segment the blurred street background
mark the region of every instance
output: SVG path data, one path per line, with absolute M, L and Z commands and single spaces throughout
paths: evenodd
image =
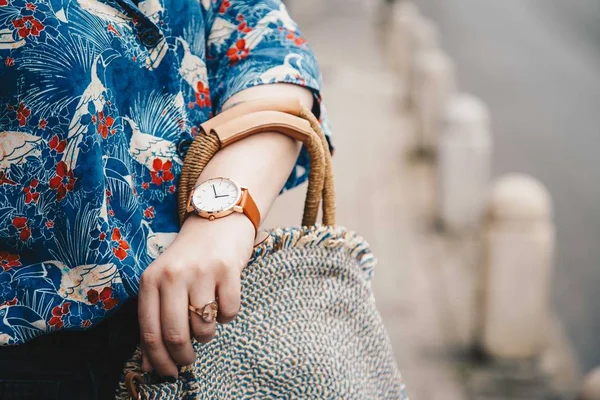
M 431 220 L 435 195 L 434 167 L 413 163 L 408 155 L 415 138 L 415 121 L 398 100 L 398 90 L 404 90 L 384 60 L 390 50 L 382 44 L 381 35 L 390 34 L 381 25 L 382 0 L 289 0 L 285 2 L 320 60 L 324 79 L 324 95 L 333 127 L 336 150 L 334 161 L 338 199 L 338 223 L 362 234 L 371 244 L 380 262 L 372 285 L 412 399 L 556 399 L 531 372 L 518 372 L 521 387 L 512 392 L 503 385 L 511 372 L 483 370 L 476 373 L 460 349 L 474 329 L 470 308 L 474 307 L 480 259 L 474 241 L 447 241 L 432 229 Z M 600 311 L 597 298 L 600 293 L 600 172 L 596 159 L 600 143 L 600 3 L 596 0 L 505 0 L 415 0 L 423 15 L 432 19 L 439 29 L 441 45 L 455 63 L 459 87 L 483 99 L 490 111 L 493 138 L 492 177 L 511 172 L 523 172 L 536 177 L 550 190 L 557 232 L 551 295 L 554 312 L 560 322 L 552 340 L 565 347 L 543 361 L 550 366 L 568 388 L 580 379 L 578 375 L 600 365 Z M 304 191 L 300 190 L 285 193 L 276 204 L 267 222 L 271 226 L 298 224 Z M 472 395 L 485 391 L 488 397 Z
M 600 169 L 597 159 L 600 146 L 600 0 L 506 0 L 502 1 L 480 0 L 417 0 L 419 7 L 439 25 L 443 45 L 456 63 L 459 85 L 482 98 L 490 108 L 494 146 L 492 162 L 494 176 L 518 170 L 535 176 L 547 186 L 553 198 L 557 228 L 557 242 L 552 296 L 555 307 L 574 344 L 583 367 L 588 369 L 600 363 Z

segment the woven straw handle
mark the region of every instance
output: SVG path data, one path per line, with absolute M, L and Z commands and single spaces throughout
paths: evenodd
M 331 159 L 328 143 L 317 119 L 309 110 L 299 105 L 298 100 L 270 100 L 258 100 L 241 104 L 221 114 L 202 125 L 202 131 L 194 140 L 186 154 L 179 184 L 178 200 L 180 224 L 186 219 L 189 197 L 202 171 L 215 154 L 222 148 L 235 141 L 256 133 L 274 131 L 302 141 L 310 156 L 310 169 L 302 225 L 311 226 L 316 224 L 319 206 L 322 202 L 323 225 L 335 226 L 335 198 Z M 234 135 L 219 135 L 219 131 L 226 131 L 233 125 L 243 125 L 237 121 L 262 121 L 251 129 L 242 130 Z M 268 120 L 269 116 L 278 117 L 292 122 L 288 124 L 263 122 L 264 118 Z M 305 127 L 299 130 L 298 126 Z

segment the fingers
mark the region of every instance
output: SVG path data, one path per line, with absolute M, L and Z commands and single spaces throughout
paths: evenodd
M 237 316 L 240 306 L 241 286 L 239 273 L 233 270 L 229 270 L 232 272 L 225 277 L 217 287 L 217 292 L 219 307 L 217 319 L 219 323 L 227 323 L 233 320 Z
M 153 369 L 163 377 L 178 377 L 178 366 L 191 364 L 197 359 L 191 340 L 192 336 L 202 343 L 208 343 L 215 335 L 217 321 L 223 323 L 232 321 L 236 316 L 240 307 L 240 267 L 236 264 L 219 258 L 194 264 L 184 263 L 172 263 L 160 265 L 155 263 L 145 271 L 140 282 L 139 305 L 139 313 L 142 353 L 142 368 L 145 372 Z M 218 298 L 218 319 L 207 322 L 199 315 L 189 311 L 189 305 L 196 307 L 202 313 L 204 306 Z
M 167 273 L 160 287 L 160 306 L 162 337 L 172 359 L 180 365 L 190 365 L 195 361 L 196 355 L 192 345 L 189 326 L 188 307 L 188 299 L 187 284 L 177 273 L 173 273 L 175 279 L 169 279 L 169 274 Z
M 160 319 L 160 303 L 159 290 L 154 281 L 145 274 L 143 274 L 140 283 L 140 288 L 138 300 L 138 315 L 140 327 L 140 339 L 143 353 L 149 362 L 154 368 L 159 375 L 176 377 L 178 373 L 177 367 L 175 363 L 171 358 L 167 349 L 163 341 Z M 150 371 L 148 363 L 143 363 L 142 368 L 146 371 Z
M 214 281 L 206 279 L 194 282 L 191 287 L 189 294 L 189 304 L 198 309 L 199 312 L 202 313 L 204 306 L 215 299 L 215 286 Z M 195 338 L 202 343 L 207 343 L 214 337 L 216 328 L 216 320 L 209 322 L 205 322 L 202 317 L 194 312 L 189 312 L 190 318 L 191 329 Z

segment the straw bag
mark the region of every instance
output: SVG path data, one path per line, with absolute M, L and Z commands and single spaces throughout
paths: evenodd
M 205 123 L 187 153 L 181 177 L 179 194 L 180 218 L 184 218 L 188 196 L 203 168 L 220 148 L 252 134 L 268 131 L 280 132 L 303 142 L 312 160 L 302 226 L 270 231 L 267 239 L 255 247 L 252 258 L 242 273 L 241 308 L 235 320 L 228 324 L 217 324 L 216 337 L 207 344 L 193 343 L 197 358 L 194 364 L 180 368 L 178 381 L 174 383 L 153 383 L 151 374 L 142 373 L 139 348 L 125 367 L 124 377 L 117 392 L 117 399 L 377 399 L 406 399 L 391 347 L 371 290 L 370 281 L 376 261 L 364 240 L 353 232 L 335 226 L 334 190 L 330 155 L 326 141 L 316 118 L 296 101 L 282 101 L 278 99 L 253 101 L 236 106 Z M 323 226 L 315 225 L 320 203 L 323 211 Z

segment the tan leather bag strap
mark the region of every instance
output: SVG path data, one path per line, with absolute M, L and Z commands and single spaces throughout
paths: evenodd
M 277 132 L 303 142 L 309 154 L 311 167 L 309 173 L 309 180 L 303 216 L 302 225 L 309 226 L 315 225 L 320 204 L 322 203 L 323 224 L 331 226 L 335 225 L 335 200 L 331 158 L 328 144 L 318 121 L 309 110 L 301 106 L 300 102 L 294 98 L 272 98 L 245 102 L 227 110 L 201 125 L 202 130 L 194 140 L 186 154 L 179 184 L 178 201 L 180 222 L 185 221 L 187 200 L 205 166 L 220 149 L 254 134 L 265 132 Z

